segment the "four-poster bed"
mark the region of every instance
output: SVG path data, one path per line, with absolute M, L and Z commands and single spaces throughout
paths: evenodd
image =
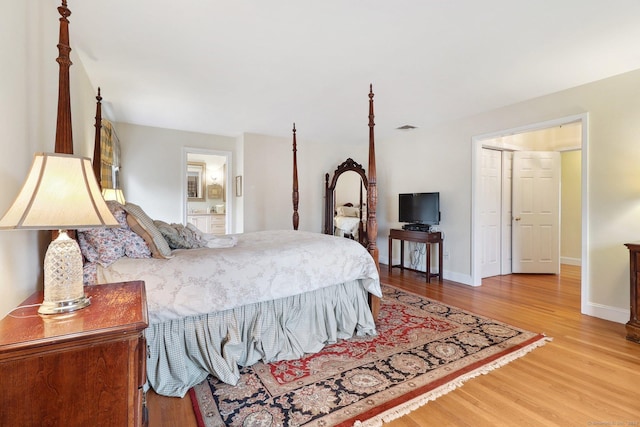
M 261 360 L 266 362 L 300 357 L 305 353 L 318 351 L 326 344 L 358 334 L 374 334 L 378 306 L 381 295 L 377 264 L 375 242 L 366 248 L 354 241 L 298 230 L 298 182 L 296 128 L 293 124 L 293 230 L 246 233 L 232 236 L 237 243 L 228 247 L 167 250 L 164 254 L 160 244 L 163 236 L 145 236 L 145 229 L 159 224 L 146 216 L 139 206 L 127 202 L 124 206 L 111 203 L 114 215 L 145 239 L 155 257 L 118 256 L 113 259 L 88 259 L 85 270 L 96 284 L 137 279 L 146 283 L 150 325 L 146 332 L 149 354 L 147 361 L 148 385 L 161 395 L 180 396 L 211 374 L 233 385 L 239 376 L 239 368 Z M 95 153 L 100 153 L 101 95 L 97 92 Z M 375 238 L 375 218 L 367 215 L 367 237 Z M 372 206 L 375 191 L 367 185 L 367 206 Z M 99 177 L 101 161 L 98 154 L 94 159 L 94 169 Z M 80 232 L 81 243 L 92 237 Z M 370 103 L 370 127 L 373 116 Z M 81 245 L 85 250 L 90 244 Z
M 235 384 L 239 377 L 239 366 L 301 357 L 306 353 L 317 352 L 326 344 L 357 335 L 376 334 L 375 321 L 381 295 L 376 237 L 377 231 L 375 208 L 377 198 L 373 136 L 373 92 L 370 86 L 369 101 L 370 150 L 367 195 L 367 248 L 351 240 L 298 230 L 298 183 L 296 130 L 293 126 L 293 230 L 267 231 L 234 235 L 231 244 L 197 246 L 193 249 L 175 249 L 168 246 L 168 237 L 159 223 L 150 219 L 138 205 L 110 202 L 110 209 L 122 226 L 112 235 L 106 230 L 95 236 L 86 230 L 79 230 L 78 237 L 86 259 L 85 271 L 88 284 L 98 285 L 104 283 L 140 280 L 145 282 L 149 312 L 149 326 L 145 332 L 147 343 L 147 385 L 163 396 L 182 396 L 193 386 L 212 374 L 225 382 Z M 94 171 L 99 183 L 101 179 L 101 94 L 98 88 L 95 124 Z M 145 242 L 150 254 L 140 250 Z M 198 235 L 195 243 L 202 243 L 202 236 Z
M 377 271 L 380 271 L 379 254 L 377 242 L 378 236 L 378 221 L 376 217 L 376 213 L 378 204 L 378 185 L 376 163 L 375 129 L 373 101 L 373 84 L 369 84 L 369 159 L 368 166 L 369 174 L 366 178 L 367 197 L 366 210 L 367 214 L 366 239 L 359 239 L 366 243 L 367 250 L 375 263 Z M 298 168 L 296 134 L 295 122 L 293 128 L 293 222 L 294 230 L 298 230 Z M 377 319 L 380 311 L 380 298 L 372 294 L 369 294 L 369 303 L 373 317 Z M 325 213 L 325 225 L 327 219 Z

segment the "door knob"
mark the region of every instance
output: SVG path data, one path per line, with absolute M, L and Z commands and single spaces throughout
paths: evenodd
M 514 219 L 515 221 L 519 221 L 522 219 L 519 217 L 515 217 Z

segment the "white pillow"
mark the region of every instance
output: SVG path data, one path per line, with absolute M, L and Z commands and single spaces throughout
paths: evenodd
M 353 207 L 343 206 L 341 206 L 337 208 L 337 214 L 338 216 L 351 217 L 359 217 L 360 213 L 360 212 L 359 208 Z

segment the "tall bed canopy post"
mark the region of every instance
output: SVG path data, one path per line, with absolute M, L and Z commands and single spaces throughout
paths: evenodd
M 374 106 L 373 102 L 374 94 L 372 90 L 372 84 L 370 84 L 369 101 L 369 139 L 368 180 L 367 203 L 367 226 L 368 250 L 374 261 L 377 269 L 380 271 L 379 262 L 379 255 L 376 241 L 377 237 L 378 228 L 376 216 L 377 196 L 377 184 L 375 154 L 374 127 Z M 381 299 L 369 293 L 369 303 L 374 319 L 378 318 L 381 303 Z
M 59 87 L 55 147 L 55 153 L 73 154 L 73 145 L 70 94 L 70 84 L 69 69 L 72 64 L 69 56 L 71 49 L 69 45 L 69 32 L 68 28 L 69 22 L 68 18 L 72 12 L 67 8 L 67 4 L 66 0 L 62 0 L 62 5 L 57 8 L 61 17 L 60 19 L 59 42 L 57 46 L 59 51 L 59 55 L 56 61 L 59 65 Z
M 333 212 L 328 209 L 333 209 L 333 206 L 330 207 L 329 204 L 334 204 L 334 202 L 329 200 L 329 185 L 330 174 L 326 172 L 325 177 L 325 201 L 324 199 L 325 207 L 324 218 L 323 223 L 324 221 L 324 225 L 323 234 L 334 234 L 334 229 Z
M 293 123 L 293 183 L 292 199 L 293 203 L 293 229 L 298 231 L 299 221 L 298 207 L 299 199 L 298 183 L 297 162 L 297 151 L 296 132 L 295 123 Z
M 371 83 L 370 87 L 369 100 L 369 148 L 368 171 L 367 214 L 367 225 L 368 251 L 372 256 L 379 270 L 378 250 L 376 241 L 378 228 L 376 216 L 377 196 L 377 187 L 376 168 L 375 153 L 374 130 L 374 107 L 373 100 L 374 96 Z
M 64 154 L 73 154 L 74 150 L 73 143 L 70 92 L 70 75 L 69 70 L 72 63 L 70 59 L 69 24 L 68 18 L 72 12 L 68 9 L 66 0 L 62 0 L 62 4 L 57 9 L 60 15 L 59 40 L 57 44 L 59 55 L 56 61 L 59 65 L 59 84 L 56 127 L 56 131 L 54 152 Z M 53 241 L 59 236 L 59 230 L 53 230 L 51 234 Z M 75 239 L 75 230 L 69 230 L 68 235 Z
M 101 111 L 101 102 L 102 98 L 101 96 L 100 89 L 98 86 L 98 92 L 96 98 L 97 102 L 96 103 L 95 128 L 94 151 L 93 156 L 93 160 L 92 164 L 94 173 L 99 186 L 102 190 L 101 169 L 101 128 L 102 124 Z

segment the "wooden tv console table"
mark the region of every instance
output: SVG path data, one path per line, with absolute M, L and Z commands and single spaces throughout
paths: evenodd
M 410 230 L 396 229 L 391 229 L 389 236 L 389 258 L 388 267 L 390 274 L 393 267 L 399 267 L 404 270 L 404 241 L 409 241 L 419 243 L 424 243 L 426 247 L 426 259 L 425 263 L 426 273 L 426 282 L 430 283 L 432 277 L 438 277 L 439 281 L 442 282 L 443 260 L 443 241 L 441 232 L 427 232 Z M 430 245 L 438 243 L 438 270 L 437 274 L 432 274 L 430 265 L 431 263 L 431 256 Z M 400 240 L 401 246 L 400 265 L 392 265 L 392 244 L 393 240 Z M 419 271 L 408 268 L 408 270 Z

